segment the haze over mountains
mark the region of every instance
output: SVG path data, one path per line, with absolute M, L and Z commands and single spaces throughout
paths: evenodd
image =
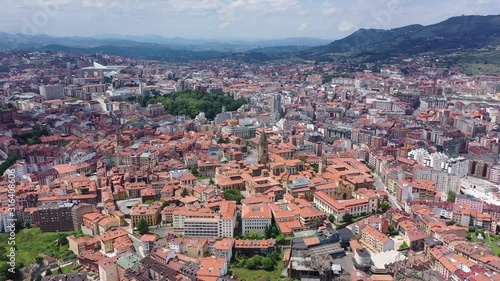
M 207 40 L 201 39 L 167 38 L 156 35 L 132 36 L 110 35 L 100 35 L 93 38 L 81 37 L 54 37 L 46 35 L 29 36 L 18 34 L 0 33 L 0 49 L 50 50 L 88 53 L 93 52 L 102 52 L 110 54 L 151 59 L 174 60 L 208 59 L 212 58 L 242 56 L 257 61 L 263 61 L 273 59 L 283 59 L 295 57 L 306 59 L 329 60 L 336 56 L 362 56 L 374 59 L 378 59 L 390 56 L 410 55 L 428 52 L 438 51 L 469 50 L 486 46 L 500 44 L 500 15 L 488 16 L 465 16 L 453 17 L 442 22 L 426 26 L 416 24 L 388 30 L 374 29 L 361 29 L 342 39 L 333 41 L 311 38 L 294 38 L 256 41 L 236 40 Z

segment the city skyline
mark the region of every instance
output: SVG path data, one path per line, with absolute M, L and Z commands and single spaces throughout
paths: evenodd
M 78 1 L 74 0 L 57 0 L 17 1 L 9 0 L 4 6 L 9 12 L 0 21 L 0 31 L 30 35 L 45 34 L 57 36 L 136 35 L 152 34 L 168 37 L 175 37 L 205 39 L 271 39 L 301 37 L 310 37 L 328 39 L 340 39 L 361 28 L 389 29 L 414 24 L 428 25 L 442 21 L 449 17 L 470 14 L 488 15 L 500 10 L 500 4 L 488 0 L 468 1 L 445 1 L 428 6 L 429 1 L 408 1 L 384 0 L 374 1 L 358 0 L 354 4 L 334 1 L 290 0 L 244 0 L 162 1 L 158 0 L 144 1 L 133 0 L 117 1 L 91 0 Z

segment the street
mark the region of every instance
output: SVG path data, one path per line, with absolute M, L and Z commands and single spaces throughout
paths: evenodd
M 376 173 L 373 173 L 375 181 L 375 188 L 378 190 L 382 190 L 387 191 L 387 188 L 380 178 Z M 401 206 L 398 203 L 396 197 L 390 194 L 389 194 L 388 198 L 390 203 L 391 203 L 392 208 L 396 208 L 400 210 L 402 210 Z
M 144 258 L 145 257 L 143 245 L 142 241 L 136 237 L 132 234 L 127 235 L 129 236 L 129 237 L 132 241 L 137 254 L 142 258 Z

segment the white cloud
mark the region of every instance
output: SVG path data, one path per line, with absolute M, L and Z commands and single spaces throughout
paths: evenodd
M 303 23 L 295 30 L 300 31 L 305 31 L 303 30 L 307 29 L 308 25 L 309 24 Z
M 323 14 L 328 15 L 332 15 L 336 13 L 337 9 L 336 7 L 332 7 L 327 9 L 326 9 L 322 11 Z
M 351 31 L 354 29 L 354 23 L 353 23 L 349 21 L 344 21 L 346 20 L 342 21 L 338 27 L 338 30 L 342 32 L 346 32 Z

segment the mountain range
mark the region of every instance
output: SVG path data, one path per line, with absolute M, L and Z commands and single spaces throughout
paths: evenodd
M 307 38 L 289 38 L 285 39 L 253 41 L 243 40 L 216 40 L 173 38 L 168 38 L 156 35 L 133 36 L 111 35 L 99 35 L 92 38 L 86 37 L 56 37 L 45 35 L 36 35 L 32 36 L 0 32 L 0 49 L 43 50 L 65 51 L 80 53 L 89 53 L 102 52 L 115 55 L 172 61 L 180 61 L 230 57 L 253 61 L 261 61 L 292 58 L 322 60 L 332 60 L 338 57 L 361 57 L 367 60 L 375 60 L 397 56 L 407 56 L 429 52 L 447 52 L 461 50 L 472 50 L 483 47 L 500 45 L 500 15 L 480 16 L 457 16 L 435 24 L 425 26 L 416 24 L 388 30 L 378 29 L 360 29 L 346 37 L 332 42 L 323 39 Z

